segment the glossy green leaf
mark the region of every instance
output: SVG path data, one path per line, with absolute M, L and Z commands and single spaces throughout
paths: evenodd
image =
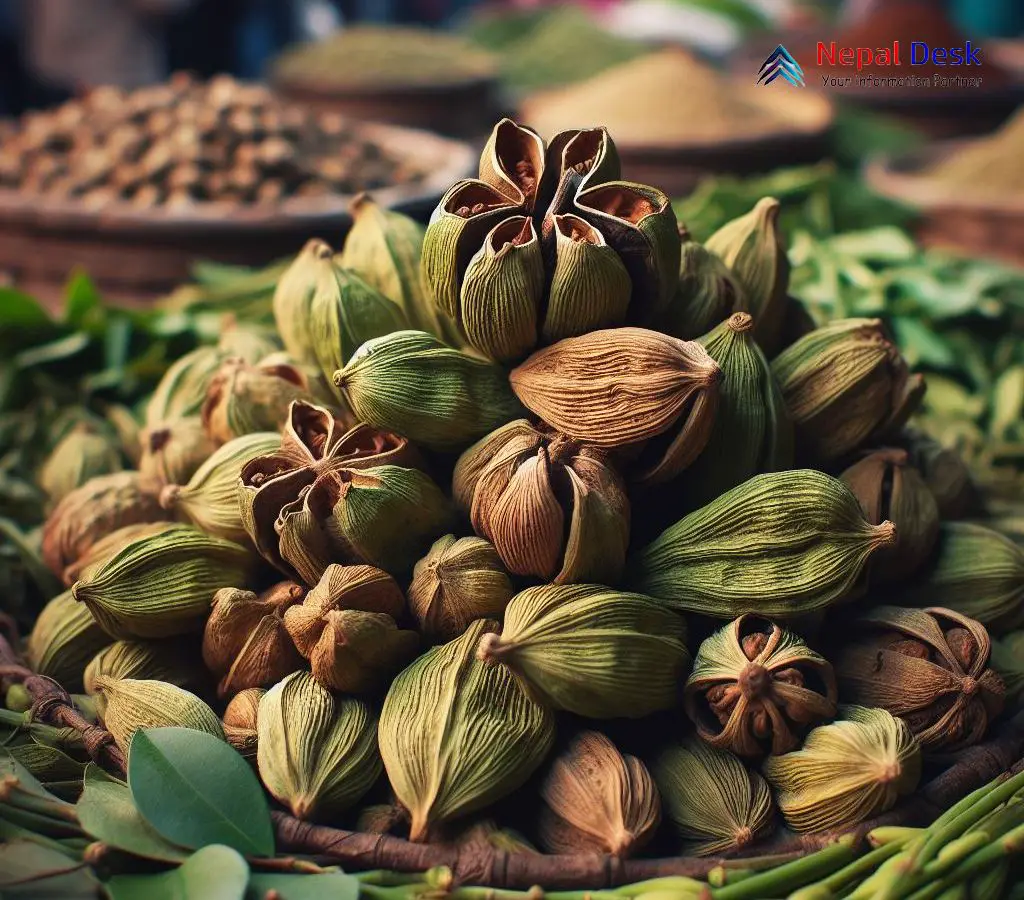
M 214 844 L 199 850 L 187 859 L 180 867 L 164 873 L 141 875 L 117 875 L 105 883 L 105 888 L 111 900 L 244 900 L 249 873 L 248 866 L 243 857 L 230 847 Z
M 76 808 L 81 826 L 91 837 L 115 848 L 141 857 L 168 862 L 180 862 L 188 857 L 187 851 L 173 845 L 152 828 L 136 808 L 128 785 L 109 776 L 94 764 L 90 764 L 83 779 L 84 787 Z
M 12 330 L 17 329 L 44 329 L 53 325 L 51 318 L 37 300 L 29 295 L 10 287 L 1 287 L 0 292 L 0 321 L 3 325 L 6 334 L 8 328 Z
M 167 840 L 185 847 L 198 848 L 210 844 L 225 844 L 247 855 L 272 856 L 274 852 L 274 836 L 265 795 L 252 769 L 230 745 L 210 735 L 190 729 L 173 727 L 138 731 L 132 739 L 128 763 L 128 782 L 136 807 L 149 824 Z
M 13 840 L 0 845 L 0 895 L 5 900 L 19 900 L 31 898 L 38 900 L 83 900 L 97 897 L 98 882 L 91 872 L 77 860 L 55 849 L 27 840 Z
M 264 900 L 273 890 L 281 900 L 358 900 L 360 887 L 360 882 L 355 877 L 338 872 L 322 874 L 300 874 L 254 873 L 250 878 L 245 896 L 246 900 Z
M 75 328 L 81 328 L 94 323 L 98 312 L 102 316 L 103 305 L 98 290 L 92 280 L 83 271 L 76 271 L 71 276 L 65 287 L 64 321 L 69 325 Z
M 89 347 L 91 340 L 88 334 L 81 332 L 77 332 L 66 337 L 41 345 L 33 347 L 20 353 L 14 357 L 15 367 L 22 369 L 26 369 L 36 366 L 61 361 L 80 353 Z

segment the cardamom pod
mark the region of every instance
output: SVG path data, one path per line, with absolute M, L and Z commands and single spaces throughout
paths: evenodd
M 605 735 L 594 731 L 584 731 L 554 760 L 541 788 L 541 795 L 546 805 L 539 824 L 541 840 L 547 852 L 568 854 L 605 853 L 627 859 L 640 850 L 653 838 L 661 819 L 661 804 L 658 790 L 645 765 L 636 757 L 622 754 Z
M 218 696 L 229 697 L 243 689 L 269 686 L 302 667 L 302 661 L 285 627 L 283 618 L 287 609 L 302 600 L 305 592 L 301 586 L 291 582 L 282 582 L 258 595 L 250 591 L 224 587 L 213 594 L 212 607 L 204 629 L 202 648 L 204 664 L 219 679 Z
M 574 439 L 607 449 L 625 448 L 649 440 L 636 463 L 636 480 L 642 483 L 657 483 L 671 479 L 695 460 L 710 439 L 718 397 L 719 367 L 702 346 L 640 328 L 617 328 L 566 339 L 535 353 L 509 374 L 512 387 L 522 404 L 554 428 Z
M 394 792 L 411 815 L 410 841 L 424 842 L 433 826 L 486 806 L 519 788 L 542 762 L 555 739 L 554 713 L 533 700 L 506 667 L 486 665 L 475 657 L 480 638 L 497 627 L 492 621 L 476 620 L 458 639 L 427 651 L 395 678 L 384 702 L 379 729 L 380 751 Z
M 505 371 L 496 365 L 445 346 L 426 332 L 400 331 L 365 342 L 334 376 L 334 382 L 358 417 L 371 425 L 403 434 L 415 443 L 437 450 L 457 450 L 517 416 L 521 411 L 509 385 Z
M 501 828 L 492 819 L 485 819 L 474 823 L 461 831 L 449 842 L 458 848 L 478 847 L 486 851 L 496 850 L 509 854 L 538 854 L 538 850 L 521 834 L 513 829 Z
M 924 433 L 912 428 L 906 428 L 901 435 L 901 445 L 907 449 L 912 464 L 920 473 L 936 501 L 941 520 L 946 521 L 968 518 L 981 513 L 984 505 L 980 492 L 966 463 L 955 449 L 945 447 Z
M 300 654 L 308 659 L 319 640 L 324 627 L 324 616 L 330 611 L 353 610 L 384 614 L 395 620 L 402 618 L 406 607 L 405 598 L 396 581 L 384 571 L 368 565 L 343 566 L 333 563 L 327 566 L 321 578 L 300 602 L 284 611 L 284 624 Z
M 151 430 L 164 424 L 199 415 L 206 396 L 209 384 L 226 358 L 225 354 L 216 347 L 201 347 L 180 357 L 167 369 L 146 405 L 145 425 Z
M 28 743 L 26 744 L 5 746 L 5 751 L 21 766 L 37 779 L 43 782 L 81 782 L 85 771 L 86 765 L 56 747 L 38 743 Z
M 663 604 L 642 595 L 620 592 L 597 585 L 544 585 L 523 590 L 508 603 L 502 632 L 482 634 L 477 651 L 478 658 L 489 665 L 508 668 L 546 705 L 592 718 L 638 718 L 673 706 L 678 684 L 691 662 L 685 643 L 684 620 Z
M 266 691 L 260 688 L 247 688 L 236 694 L 226 706 L 222 719 L 222 726 L 226 740 L 246 759 L 255 761 L 258 744 L 258 712 L 259 704 Z
M 35 673 L 52 678 L 67 690 L 80 692 L 83 688 L 83 669 L 95 654 L 111 643 L 111 639 L 100 626 L 86 607 L 76 602 L 70 591 L 65 591 L 50 600 L 39 613 L 27 640 L 25 651 L 28 664 Z
M 940 750 L 951 752 L 981 741 L 989 724 L 1004 709 L 1005 685 L 989 665 L 991 643 L 987 632 L 979 622 L 955 612 L 934 607 L 921 610 L 881 605 L 858 617 L 859 634 L 845 643 L 836 671 L 844 697 L 857 704 L 885 709 L 908 724 L 925 752 Z
M 733 754 L 713 747 L 698 739 L 691 738 L 681 745 L 669 748 L 658 759 L 654 772 L 665 810 L 683 841 L 679 851 L 681 855 L 718 856 L 747 847 L 773 831 L 775 809 L 767 783 L 757 772 L 748 770 Z
M 370 805 L 361 810 L 356 821 L 355 830 L 360 833 L 383 834 L 395 833 L 402 824 L 407 824 L 408 820 L 407 811 L 394 799 L 394 802 Z
M 696 241 L 686 240 L 682 242 L 678 286 L 672 300 L 657 321 L 658 330 L 684 340 L 694 340 L 707 333 L 734 314 L 746 311 L 746 298 L 738 279 L 720 257 Z
M 914 574 L 929 559 L 938 538 L 940 521 L 938 505 L 923 478 L 910 464 L 906 450 L 885 448 L 871 453 L 844 471 L 840 477 L 856 496 L 868 521 L 876 526 L 887 519 L 896 525 L 896 543 L 878 552 L 872 560 L 871 569 L 872 579 L 881 582 L 900 581 Z
M 138 729 L 174 726 L 195 729 L 222 739 L 224 735 L 219 720 L 213 710 L 197 696 L 175 685 L 158 680 L 136 679 L 118 679 L 102 675 L 95 682 L 96 689 L 102 695 L 105 705 L 103 717 L 105 726 L 123 752 L 127 754 L 133 736 Z
M 698 340 L 722 370 L 717 410 L 708 444 L 680 482 L 689 509 L 700 507 L 757 474 L 789 469 L 793 462 L 793 429 L 784 400 L 763 352 L 753 339 L 754 320 L 745 311 L 734 314 Z
M 907 724 L 884 710 L 850 706 L 841 708 L 842 720 L 815 728 L 808 736 L 801 750 L 767 758 L 763 768 L 764 775 L 775 790 L 777 802 L 789 827 L 801 833 L 822 831 L 855 825 L 892 808 L 899 798 L 911 794 L 917 786 L 921 773 L 921 749 Z
M 1024 631 L 1014 631 L 998 639 L 992 641 L 990 661 L 991 668 L 999 675 L 1004 684 L 1006 704 L 1011 707 L 1018 703 L 1024 689 Z
M 476 537 L 457 538 L 450 534 L 438 539 L 423 558 L 416 563 L 408 593 L 409 608 L 418 623 L 420 632 L 430 641 L 438 643 L 457 638 L 476 618 L 500 618 L 514 592 L 510 579 L 494 546 L 484 539 Z
M 159 534 L 173 527 L 178 523 L 166 521 L 145 522 L 124 526 L 101 538 L 91 545 L 84 555 L 64 569 L 63 580 L 66 587 L 70 587 L 80 578 L 90 575 L 129 544 L 140 538 Z
M 320 636 L 308 656 L 313 676 L 323 685 L 333 690 L 350 694 L 370 693 L 388 684 L 391 678 L 414 656 L 419 645 L 419 635 L 413 631 L 399 629 L 394 619 L 388 614 L 345 609 L 328 611 L 323 615 Z
M 44 524 L 42 534 L 42 558 L 53 573 L 61 578 L 67 568 L 83 557 L 97 541 L 125 526 L 141 523 L 166 521 L 170 515 L 159 504 L 159 484 L 129 470 L 96 477 L 66 495 L 50 514 Z
M 766 197 L 758 201 L 749 213 L 725 223 L 704 242 L 707 250 L 721 258 L 732 271 L 742 288 L 750 312 L 756 322 L 755 337 L 767 356 L 771 359 L 781 347 L 782 330 L 786 312 L 790 268 L 779 222 L 780 202 L 774 198 Z
M 942 522 L 936 554 L 933 564 L 907 585 L 901 586 L 898 595 L 901 602 L 922 607 L 935 605 L 951 609 L 978 621 L 994 634 L 1000 635 L 1019 627 L 1024 623 L 1024 548 L 999 532 L 981 525 L 962 522 Z
M 883 439 L 899 430 L 920 403 L 926 389 L 922 375 L 911 375 L 906 362 L 878 319 L 855 318 L 834 321 L 809 333 L 781 352 L 772 362 L 772 371 L 779 383 L 796 430 L 798 446 L 811 460 L 823 464 L 836 461 L 871 441 Z
M 232 321 L 221 334 L 217 347 L 225 357 L 240 358 L 249 363 L 255 364 L 273 355 L 281 352 L 282 348 L 277 329 L 261 326 L 251 323 L 241 324 L 237 321 Z
M 253 559 L 248 551 L 237 544 L 208 535 L 191 526 L 179 525 L 158 534 L 137 539 L 94 572 L 84 576 L 70 588 L 74 599 L 85 605 L 108 634 L 115 639 L 163 638 L 201 629 L 209 612 L 213 595 L 225 583 L 244 583 Z
M 895 539 L 895 527 L 890 521 L 871 526 L 864 518 L 856 498 L 842 482 L 816 470 L 796 470 L 755 476 L 669 527 L 632 560 L 627 581 L 629 588 L 664 600 L 679 610 L 728 619 L 748 612 L 776 618 L 795 618 L 850 598 L 864 590 L 862 574 L 872 554 Z
M 513 574 L 531 576 L 561 584 L 585 582 L 612 584 L 619 580 L 624 565 L 630 530 L 630 507 L 625 487 L 603 452 L 562 435 L 539 431 L 523 418 L 503 426 L 466 450 L 457 462 L 453 478 L 453 492 L 457 504 L 469 515 L 475 532 L 491 541 L 508 570 Z
M 312 365 L 317 364 L 311 314 L 314 297 L 326 272 L 331 268 L 334 251 L 324 240 L 314 238 L 309 240 L 281 276 L 274 290 L 272 305 L 276 329 L 288 353 L 297 360 Z
M 799 746 L 800 740 L 809 728 L 836 715 L 837 689 L 832 666 L 794 633 L 758 616 L 743 615 L 712 634 L 701 645 L 685 689 L 685 707 L 701 739 L 715 747 L 747 757 L 785 753 Z
M 73 428 L 56 443 L 39 470 L 38 482 L 52 504 L 56 504 L 74 490 L 85 484 L 93 477 L 121 471 L 124 467 L 118 442 L 108 434 L 99 433 L 95 428 L 83 424 Z
M 99 651 L 86 665 L 83 676 L 83 686 L 87 694 L 98 695 L 97 682 L 99 678 L 156 680 L 166 682 L 188 690 L 201 696 L 205 695 L 210 685 L 201 657 L 189 643 L 175 640 L 163 641 L 118 641 Z M 86 608 L 78 604 L 79 609 Z
M 164 484 L 182 484 L 187 482 L 206 459 L 217 449 L 219 442 L 212 439 L 206 432 L 201 417 L 197 415 L 169 421 L 146 427 L 140 432 L 141 452 L 138 469 L 143 476 L 154 479 Z
M 273 453 L 280 447 L 281 438 L 277 432 L 258 432 L 233 439 L 219 447 L 198 469 L 186 485 L 168 484 L 162 490 L 160 496 L 161 506 L 208 533 L 238 543 L 248 541 L 248 533 L 242 522 L 238 499 L 238 481 L 242 467 L 253 458 Z
M 201 413 L 202 422 L 207 434 L 217 442 L 223 443 L 240 436 L 257 432 L 278 431 L 287 420 L 291 403 L 296 400 L 314 402 L 306 376 L 293 365 L 250 364 L 238 359 L 227 359 L 210 382 Z
M 332 818 L 355 804 L 373 785 L 381 771 L 381 761 L 377 747 L 375 719 L 366 704 L 354 698 L 335 697 L 307 672 L 295 672 L 268 691 L 259 701 L 257 724 L 258 738 L 257 764 L 260 777 L 267 790 L 297 818 L 307 820 Z

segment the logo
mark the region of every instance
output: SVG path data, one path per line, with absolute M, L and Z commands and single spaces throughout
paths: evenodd
M 797 62 L 784 46 L 779 44 L 763 63 L 759 71 L 757 83 L 768 85 L 781 77 L 791 85 L 801 87 L 805 86 L 803 70 Z

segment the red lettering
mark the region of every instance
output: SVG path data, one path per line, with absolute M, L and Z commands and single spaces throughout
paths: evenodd
M 898 66 L 900 65 L 899 50 L 899 41 L 897 40 L 893 42 L 893 50 L 892 61 L 893 65 Z
M 841 48 L 839 52 L 839 61 L 841 65 L 850 66 L 854 64 L 854 52 L 853 48 Z
M 830 67 L 836 65 L 836 44 L 833 40 L 828 46 L 826 50 L 826 45 L 822 42 L 817 42 L 817 64 L 820 68 L 826 61 Z
M 868 48 L 858 47 L 856 51 L 856 66 L 859 72 L 865 65 L 870 65 L 873 59 L 872 51 Z

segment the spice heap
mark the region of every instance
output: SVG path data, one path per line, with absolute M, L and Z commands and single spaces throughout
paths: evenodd
M 0 188 L 14 189 L 25 195 L 76 201 L 91 209 L 122 202 L 139 209 L 167 208 L 187 209 L 199 204 L 215 204 L 226 209 L 242 206 L 271 206 L 290 197 L 311 198 L 343 194 L 419 180 L 425 174 L 375 143 L 359 126 L 336 114 L 313 114 L 287 104 L 261 85 L 240 83 L 221 75 L 203 84 L 181 73 L 166 83 L 129 92 L 106 86 L 49 111 L 28 113 L 0 142 Z
M 522 104 L 522 117 L 542 134 L 550 136 L 569 127 L 579 127 L 591 121 L 602 121 L 624 146 L 673 146 L 758 138 L 821 128 L 828 122 L 829 104 L 818 96 L 786 94 L 786 104 L 780 104 L 771 93 L 731 81 L 683 49 L 667 49 L 612 67 L 578 84 L 529 95 Z
M 41 532 L 46 563 L 68 588 L 43 609 L 24 650 L 34 669 L 92 697 L 101 720 L 123 751 L 167 725 L 192 729 L 197 741 L 226 741 L 254 765 L 266 794 L 296 819 L 403 835 L 415 842 L 479 843 L 517 853 L 606 853 L 621 857 L 664 849 L 712 855 L 751 847 L 783 822 L 797 832 L 841 831 L 889 810 L 917 790 L 923 763 L 984 740 L 1005 709 L 1016 629 L 1024 623 L 1024 549 L 983 524 L 959 522 L 971 484 L 955 453 L 936 466 L 927 439 L 904 429 L 925 388 L 876 319 L 841 320 L 819 329 L 800 324 L 774 199 L 768 198 L 697 246 L 657 188 L 621 181 L 616 147 L 605 128 L 560 133 L 549 142 L 505 119 L 484 147 L 478 177 L 453 185 L 425 228 L 363 200 L 341 253 L 313 239 L 278 281 L 273 304 L 279 340 L 243 328 L 176 361 L 147 402 L 142 471 L 116 469 L 88 434 L 75 432 L 44 469 L 55 504 Z
M 1024 195 L 1024 167 L 1020 164 L 1024 155 L 1024 109 L 1016 114 L 991 135 L 966 144 L 949 157 L 938 162 L 922 173 L 939 187 L 952 193 L 959 193 L 968 190 L 972 196 L 1003 199 Z
M 371 91 L 457 84 L 471 80 L 495 77 L 497 65 L 494 57 L 465 40 L 430 29 L 378 27 L 364 25 L 346 28 L 323 40 L 290 48 L 274 61 L 271 73 L 279 83 L 316 85 L 343 90 Z

